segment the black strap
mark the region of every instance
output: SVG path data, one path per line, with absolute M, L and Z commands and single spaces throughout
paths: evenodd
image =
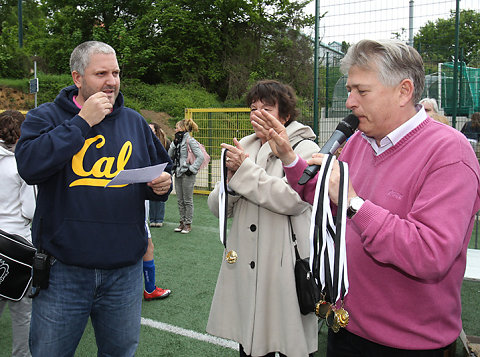
M 293 227 L 291 220 L 291 216 L 288 216 L 288 219 L 291 232 L 292 240 L 294 246 L 296 258 L 297 260 L 301 258 L 298 251 L 297 245 L 296 236 L 294 232 Z M 298 141 L 292 146 L 292 150 L 294 151 L 297 146 L 302 142 L 306 140 L 311 140 L 307 138 L 302 138 L 302 139 Z
M 301 259 L 301 258 L 298 251 L 297 245 L 296 236 L 294 232 L 293 227 L 291 220 L 291 216 L 288 216 L 288 220 L 291 232 L 292 241 L 294 246 L 296 258 L 297 260 Z
M 292 146 L 292 150 L 294 151 L 297 146 L 302 142 L 306 140 L 313 141 L 307 138 L 303 138 L 297 142 Z

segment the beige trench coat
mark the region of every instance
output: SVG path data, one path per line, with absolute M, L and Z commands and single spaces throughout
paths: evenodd
M 229 182 L 229 187 L 238 194 L 228 196 L 228 216 L 234 218 L 228 235 L 226 251 L 233 250 L 238 253 L 238 261 L 233 264 L 226 263 L 224 254 L 208 321 L 207 333 L 239 342 L 247 354 L 254 356 L 262 356 L 270 352 L 280 352 L 290 357 L 305 356 L 317 350 L 318 336 L 317 318 L 313 312 L 305 316 L 300 313 L 295 285 L 294 270 L 295 255 L 288 220 L 290 214 L 298 242 L 300 255 L 305 258 L 309 253 L 309 234 L 311 206 L 301 200 L 297 193 L 289 186 L 285 178 L 281 161 L 273 155 L 268 143 L 262 145 L 260 140 L 253 134 L 239 141 L 249 156 L 242 164 Z M 293 122 L 286 128 L 292 145 L 304 138 L 312 139 L 303 141 L 295 148 L 295 152 L 304 158 L 310 158 L 312 154 L 319 151 L 319 147 L 312 141 L 316 137 L 310 128 L 297 122 Z M 208 197 L 209 208 L 218 218 L 219 183 Z

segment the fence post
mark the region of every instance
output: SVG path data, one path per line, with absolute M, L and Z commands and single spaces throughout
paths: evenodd
M 455 50 L 453 74 L 453 86 L 454 84 L 453 93 L 453 98 L 452 127 L 456 129 L 456 123 L 457 107 L 458 103 L 457 99 L 458 95 L 458 82 L 457 84 L 458 76 L 458 64 L 459 48 L 458 50 L 459 42 L 459 4 L 460 0 L 456 0 L 455 28 Z
M 208 125 L 208 143 L 207 147 L 210 148 L 212 147 L 212 114 L 210 111 L 208 114 L 208 121 L 207 119 Z M 208 171 L 207 180 L 208 190 L 212 191 L 212 184 L 211 186 L 212 176 L 212 160 L 211 160 L 207 167 Z M 210 156 L 213 157 L 213 153 L 210 152 Z

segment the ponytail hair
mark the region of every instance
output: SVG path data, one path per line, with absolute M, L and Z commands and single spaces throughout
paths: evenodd
M 21 112 L 14 110 L 6 110 L 0 114 L 0 138 L 8 145 L 13 145 L 17 142 L 20 137 L 20 128 L 25 118 Z
M 190 132 L 199 130 L 198 125 L 190 118 L 186 118 L 188 119 L 183 119 L 176 123 L 184 131 Z

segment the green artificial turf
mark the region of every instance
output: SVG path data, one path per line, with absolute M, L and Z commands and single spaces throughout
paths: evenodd
M 175 233 L 173 229 L 178 225 L 179 217 L 175 194 L 171 196 L 166 205 L 166 214 L 164 226 L 160 228 L 151 228 L 155 251 L 156 279 L 158 286 L 172 290 L 171 296 L 163 300 L 143 302 L 142 317 L 204 334 L 212 298 L 222 257 L 223 247 L 218 238 L 218 219 L 211 214 L 207 206 L 207 195 L 194 195 L 195 210 L 192 231 L 188 234 Z M 178 357 L 209 356 L 238 356 L 238 351 L 146 326 L 142 326 L 140 343 L 136 356 L 143 357 L 152 356 L 174 356 Z M 466 334 L 480 336 L 480 313 L 478 306 L 480 291 L 480 281 L 464 281 L 462 291 L 463 321 Z M 0 357 L 10 356 L 11 346 L 11 334 L 10 315 L 7 307 L 0 319 Z M 96 356 L 97 351 L 92 327 L 89 322 L 77 350 L 76 356 Z M 323 325 L 319 335 L 319 350 L 315 356 L 325 356 L 327 330 Z M 463 356 L 461 344 L 458 340 L 456 357 Z

